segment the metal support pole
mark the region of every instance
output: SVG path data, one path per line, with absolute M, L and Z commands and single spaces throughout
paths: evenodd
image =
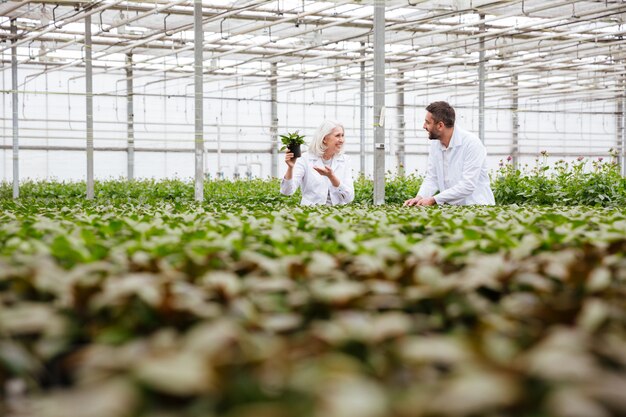
M 374 204 L 379 205 L 384 204 L 385 198 L 385 139 L 384 124 L 385 102 L 385 80 L 384 76 L 385 52 L 385 4 L 384 0 L 375 0 L 374 19 L 374 140 Z
M 400 73 L 397 88 L 397 122 L 398 126 L 397 141 L 397 149 L 396 153 L 397 163 L 397 172 L 399 176 L 405 176 L 405 170 L 405 114 L 404 112 L 405 108 L 404 73 Z
M 91 14 L 85 17 L 85 59 L 86 81 L 86 135 L 87 143 L 86 147 L 87 165 L 87 185 L 86 196 L 88 200 L 94 199 L 94 164 L 93 123 L 93 84 L 92 61 Z
M 203 172 L 204 143 L 203 134 L 203 41 L 202 4 L 201 0 L 194 0 L 194 66 L 195 106 L 195 201 L 201 201 L 204 199 L 203 184 L 204 177 Z
M 365 75 L 365 63 L 364 59 L 365 55 L 365 43 L 361 41 L 361 57 L 360 88 L 360 171 L 361 175 L 365 176 L 365 152 L 366 154 L 365 145 L 365 96 L 366 92 L 365 90 L 366 86 Z
M 615 104 L 616 108 L 615 117 L 616 139 L 616 151 L 618 155 L 618 161 L 620 164 L 620 171 L 623 175 L 623 163 L 622 159 L 623 153 L 623 132 L 624 126 L 623 121 L 624 106 L 623 95 L 616 96 L 616 102 Z M 618 89 L 621 85 L 621 79 L 616 82 Z
M 516 73 L 512 77 L 512 103 L 511 107 L 512 115 L 512 146 L 511 148 L 512 164 L 516 170 L 519 166 L 519 116 L 518 112 L 519 108 L 519 90 L 518 77 Z
M 133 100 L 134 100 L 133 77 L 133 62 L 132 53 L 128 53 L 126 56 L 126 70 L 127 92 L 127 179 L 130 181 L 134 179 L 134 105 Z
M 622 95 L 618 99 L 618 105 L 621 105 L 621 113 L 618 109 L 618 118 L 621 122 L 621 129 L 620 136 L 618 136 L 618 143 L 620 143 L 619 150 L 619 159 L 621 171 L 621 174 L 624 178 L 626 175 L 626 76 L 622 76 L 621 81 L 621 87 Z
M 7 156 L 8 152 L 6 150 L 8 145 L 7 140 L 8 137 L 7 132 L 7 124 L 8 118 L 2 117 L 2 142 L 3 146 L 2 157 L 2 180 L 7 182 L 9 165 L 6 161 Z M 2 97 L 2 115 L 6 114 L 7 104 L 7 100 L 5 100 L 5 97 Z M 7 81 L 5 76 L 1 77 L 2 86 L 2 90 L 5 91 L 7 90 Z M 5 50 L 0 53 L 1 60 L 4 61 L 5 57 Z M 13 147 L 10 145 L 9 149 Z
M 11 19 L 12 50 L 12 102 L 13 134 L 13 153 L 12 157 L 13 161 L 13 199 L 19 198 L 19 151 L 18 118 L 18 94 L 17 71 L 17 49 L 16 45 L 17 39 L 17 34 L 16 19 Z
M 221 146 L 221 129 L 219 121 L 220 120 L 216 117 L 217 139 L 217 165 L 218 169 L 217 176 L 220 180 L 224 178 L 224 174 L 221 161 L 221 155 L 222 151 Z
M 479 42 L 479 74 L 479 138 L 483 143 L 485 140 L 485 41 L 484 36 L 481 36 Z M 485 34 L 485 22 L 484 24 L 485 14 L 479 14 L 479 17 L 482 22 L 480 25 L 480 33 Z
M 271 174 L 273 178 L 278 178 L 278 123 L 277 100 L 277 66 L 276 62 L 271 62 L 271 69 L 270 90 L 271 98 L 271 125 L 270 129 L 271 141 Z
M 45 110 L 44 114 L 45 120 L 45 134 L 46 136 L 45 143 L 47 149 L 49 146 L 49 138 L 50 134 L 49 127 L 49 95 L 45 93 L 45 98 L 44 102 Z M 45 177 L 47 181 L 49 178 L 49 161 L 50 151 L 46 149 L 46 156 L 45 161 L 46 159 L 45 170 Z M 44 75 L 45 85 L 45 91 L 47 92 L 49 91 L 48 76 L 48 72 Z M 45 65 L 45 70 L 47 71 L 49 65 Z

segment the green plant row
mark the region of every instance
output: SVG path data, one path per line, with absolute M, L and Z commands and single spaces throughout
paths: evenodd
M 148 179 L 132 181 L 118 180 L 95 181 L 95 200 L 108 201 L 155 203 L 160 201 L 179 202 L 194 200 L 194 185 L 191 181 L 175 180 L 157 180 Z M 279 193 L 280 179 L 252 179 L 250 180 L 213 180 L 204 182 L 204 197 L 206 202 L 217 203 L 274 203 L 286 205 L 297 205 L 301 197 L 299 191 L 291 196 L 284 196 Z M 31 181 L 24 181 L 20 187 L 20 196 L 24 199 L 41 199 L 63 201 L 67 204 L 78 203 L 85 199 L 86 187 L 85 182 Z M 417 193 L 422 179 L 412 175 L 405 177 L 388 178 L 386 185 L 386 202 L 391 203 L 401 203 Z M 355 183 L 355 204 L 369 204 L 373 199 L 373 181 L 364 177 L 358 177 Z M 0 185 L 0 200 L 12 199 L 12 184 L 3 181 Z
M 589 160 L 581 158 L 573 163 L 561 161 L 550 167 L 538 159 L 535 167 L 515 169 L 509 161 L 501 164 L 501 168 L 492 175 L 492 186 L 497 204 L 540 205 L 554 205 L 622 206 L 626 204 L 626 179 L 621 176 L 619 166 L 613 161 Z M 128 182 L 123 180 L 96 181 L 95 188 L 95 198 L 99 201 L 129 201 L 147 203 L 162 201 L 180 202 L 194 200 L 194 187 L 192 182 L 179 180 L 140 180 Z M 288 197 L 279 194 L 279 179 L 254 179 L 250 180 L 213 180 L 204 182 L 204 201 L 222 203 L 233 202 L 253 204 L 260 203 L 270 203 L 296 205 L 300 199 L 299 193 Z M 65 204 L 80 203 L 84 199 L 86 188 L 85 182 L 25 181 L 21 185 L 21 196 L 25 199 L 39 199 L 62 200 Z M 385 200 L 387 204 L 400 204 L 416 195 L 423 179 L 417 175 L 393 176 L 388 174 L 385 185 Z M 360 176 L 355 180 L 355 204 L 371 204 L 373 200 L 373 183 L 371 179 Z M 12 195 L 12 184 L 3 181 L 0 185 L 0 200 L 10 199 Z
M 626 202 L 626 178 L 622 177 L 615 153 L 611 151 L 613 155 L 612 159 L 606 161 L 602 158 L 591 160 L 581 157 L 572 162 L 558 161 L 550 167 L 546 162 L 548 155 L 545 151 L 537 159 L 534 167 L 525 166 L 516 170 L 511 163 L 511 158 L 500 163 L 500 168 L 493 179 L 492 186 L 497 204 L 581 205 L 598 206 L 624 206 Z
M 454 416 L 571 417 L 573 404 L 587 416 L 615 417 L 625 415 L 626 351 L 626 214 L 622 208 L 556 207 L 437 207 L 420 209 L 397 206 L 296 207 L 265 203 L 250 204 L 177 202 L 94 204 L 62 207 L 42 199 L 14 203 L 0 211 L 0 414 L 28 417 L 203 417 L 360 416 L 371 417 Z

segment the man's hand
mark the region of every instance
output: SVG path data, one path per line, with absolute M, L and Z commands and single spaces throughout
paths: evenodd
M 426 197 L 428 198 L 423 198 L 416 204 L 419 206 L 430 206 L 435 205 L 437 204 L 435 198 L 433 197 Z
M 404 202 L 403 206 L 413 206 L 418 204 L 418 203 L 424 198 L 418 195 L 415 198 L 409 199 Z
M 429 206 L 436 205 L 436 201 L 435 201 L 434 197 L 427 197 L 425 198 L 418 195 L 415 198 L 407 200 L 404 202 L 403 206 Z

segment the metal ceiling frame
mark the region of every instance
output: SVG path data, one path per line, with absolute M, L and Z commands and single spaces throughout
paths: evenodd
M 626 59 L 626 48 L 623 41 L 624 30 L 601 31 L 619 26 L 626 15 L 626 4 L 621 1 L 568 0 L 555 2 L 523 0 L 458 2 L 441 0 L 416 2 L 392 2 L 386 13 L 410 11 L 416 16 L 407 19 L 387 18 L 385 31 L 388 35 L 386 42 L 407 47 L 403 52 L 385 51 L 385 69 L 387 80 L 394 82 L 400 73 L 407 92 L 430 81 L 411 73 L 416 67 L 432 75 L 444 73 L 461 85 L 473 77 L 466 75 L 468 68 L 477 68 L 481 64 L 478 54 L 485 54 L 483 62 L 488 79 L 497 71 L 499 80 L 541 71 L 541 67 L 556 70 L 556 64 L 569 64 L 559 70 L 575 78 L 587 78 L 589 73 L 615 75 L 614 66 L 623 66 Z M 205 31 L 203 71 L 205 83 L 243 77 L 260 78 L 263 83 L 271 80 L 270 63 L 279 60 L 276 76 L 279 83 L 303 77 L 316 78 L 321 82 L 335 79 L 338 66 L 341 81 L 354 81 L 354 88 L 358 90 L 359 76 L 346 76 L 349 67 L 355 75 L 359 73 L 361 60 L 365 62 L 366 78 L 371 80 L 373 67 L 373 7 L 370 1 L 272 1 L 252 0 L 233 8 L 228 1 L 203 1 L 202 6 L 204 27 L 229 19 L 243 24 L 233 27 L 214 41 L 210 39 L 215 33 Z M 0 8 L 0 39 L 12 40 L 8 18 L 16 17 L 18 26 L 17 47 L 51 45 L 44 53 L 58 62 L 51 62 L 39 54 L 19 57 L 18 65 L 45 65 L 39 75 L 68 68 L 84 66 L 83 59 L 61 61 L 57 53 L 62 50 L 81 47 L 85 37 L 67 27 L 74 22 L 82 22 L 89 14 L 96 22 L 92 36 L 94 76 L 104 68 L 125 70 L 127 62 L 111 59 L 114 54 L 134 53 L 133 70 L 137 86 L 141 78 L 172 72 L 168 79 L 193 78 L 192 58 L 193 42 L 189 37 L 193 22 L 193 0 L 143 1 L 107 0 L 86 2 L 42 0 L 3 4 Z M 125 25 L 140 26 L 156 16 L 162 17 L 165 23 L 170 15 L 189 19 L 187 24 L 155 30 L 149 29 L 142 36 L 115 32 Z M 74 7 L 78 10 L 66 19 L 33 25 L 24 20 L 42 6 L 63 8 Z M 354 34 L 325 39 L 321 45 L 305 44 L 290 47 L 285 41 L 303 38 L 338 27 Z M 550 49 L 534 62 L 525 62 L 519 51 L 537 51 Z M 566 14 L 538 20 L 535 16 L 569 6 L 573 9 Z M 587 57 L 599 58 L 595 69 L 589 71 L 588 64 L 579 58 L 581 48 Z M 514 17 L 531 20 L 509 27 L 497 26 Z M 232 62 L 216 68 L 210 64 L 212 60 L 228 60 Z M 540 82 L 541 77 L 537 77 L 534 89 L 540 91 L 549 86 Z M 120 11 L 126 12 L 126 20 L 114 20 Z M 352 13 L 333 13 L 342 7 L 351 9 Z M 8 51 L 11 45 L 0 46 L 0 52 Z M 146 70 L 151 62 L 160 68 Z M 456 8 L 467 4 L 474 6 L 466 9 Z M 358 46 L 345 48 L 347 41 Z M 578 86 L 572 85 L 572 92 L 578 92 Z M 496 57 L 496 50 L 507 55 Z M 177 64 L 175 56 L 186 62 Z M 430 43 L 437 36 L 445 38 Z M 451 23 L 456 18 L 465 22 Z M 620 89 L 610 85 L 618 94 Z M 475 19 L 464 19 L 473 14 Z M 476 69 L 474 79 L 479 80 Z

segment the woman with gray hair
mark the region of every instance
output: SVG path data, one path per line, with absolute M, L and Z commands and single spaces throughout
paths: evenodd
M 344 127 L 338 122 L 326 120 L 318 128 L 309 146 L 309 150 L 299 158 L 294 158 L 294 154 L 286 150 L 285 161 L 287 165 L 287 170 L 280 186 L 280 192 L 285 195 L 292 195 L 300 186 L 302 193 L 301 205 L 333 205 L 348 204 L 354 200 L 354 188 L 352 174 L 351 159 L 343 152 L 344 138 Z

